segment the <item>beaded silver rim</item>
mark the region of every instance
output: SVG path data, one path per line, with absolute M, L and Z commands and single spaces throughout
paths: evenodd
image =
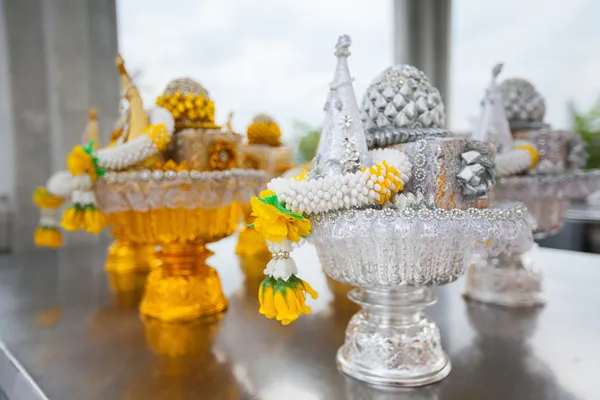
M 265 171 L 248 169 L 234 169 L 222 171 L 209 171 L 187 170 L 176 171 L 172 170 L 166 170 L 168 171 L 143 169 L 138 171 L 112 172 L 107 172 L 99 181 L 109 183 L 124 183 L 134 181 L 140 181 L 144 182 L 153 181 L 158 182 L 165 181 L 185 181 L 189 180 L 198 181 L 220 180 L 237 177 L 263 179 L 267 179 L 271 176 Z

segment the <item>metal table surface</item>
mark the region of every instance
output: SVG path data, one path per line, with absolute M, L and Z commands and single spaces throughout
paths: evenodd
M 591 205 L 584 203 L 579 202 L 575 202 L 570 204 L 569 208 L 567 211 L 567 219 L 571 221 L 582 222 L 596 223 L 600 223 L 600 206 L 595 205 Z
M 453 369 L 449 377 L 440 383 L 419 389 L 379 390 L 344 377 L 336 369 L 334 359 L 336 351 L 343 341 L 346 323 L 357 308 L 345 298 L 340 287 L 329 284 L 321 270 L 313 247 L 307 245 L 293 253 L 303 275 L 320 293 L 320 299 L 311 303 L 314 312 L 285 327 L 258 314 L 256 295 L 257 279 L 243 275 L 238 257 L 232 255 L 236 238 L 232 237 L 210 246 L 217 253 L 209 260 L 220 272 L 231 305 L 220 321 L 210 323 L 182 325 L 175 329 L 142 321 L 135 309 L 141 290 L 118 295 L 111 292 L 103 266 L 106 245 L 67 248 L 57 252 L 39 251 L 0 257 L 0 338 L 14 357 L 49 398 L 60 400 L 103 399 L 305 399 L 417 399 L 504 400 L 535 399 L 600 399 L 599 361 L 600 357 L 600 320 L 597 309 L 600 302 L 600 256 L 559 250 L 541 249 L 541 257 L 546 273 L 546 286 L 549 302 L 543 309 L 509 310 L 467 302 L 461 296 L 462 280 L 438 289 L 439 302 L 427 311 L 439 324 L 445 349 L 451 357 Z M 10 399 L 12 388 L 3 387 Z M 29 395 L 15 398 L 40 398 Z

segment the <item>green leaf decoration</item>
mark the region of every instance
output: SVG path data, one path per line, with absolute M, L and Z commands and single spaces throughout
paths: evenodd
M 86 146 L 83 146 L 84 151 L 88 154 L 89 154 L 92 159 L 96 173 L 99 176 L 104 176 L 106 172 L 105 170 L 99 167 L 98 163 L 98 159 L 93 150 L 94 141 L 95 140 L 91 139 Z
M 277 197 L 277 195 L 273 195 L 263 198 L 259 198 L 260 201 L 264 203 L 275 207 L 279 211 L 284 214 L 289 215 L 297 219 L 303 220 L 305 219 L 302 215 L 298 214 L 286 209 L 279 201 Z

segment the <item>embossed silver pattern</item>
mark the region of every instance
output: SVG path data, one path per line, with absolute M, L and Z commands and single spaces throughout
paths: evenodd
M 421 311 L 426 307 L 435 303 L 437 298 L 428 290 L 423 288 L 401 287 L 395 290 L 385 291 L 354 289 L 348 296 L 364 308 L 352 317 L 347 327 L 345 343 L 338 352 L 337 359 L 338 367 L 349 375 L 373 384 L 400 386 L 419 386 L 435 382 L 447 376 L 451 368 L 449 359 L 442 349 L 439 330 L 436 324 L 425 316 Z
M 421 287 L 446 284 L 458 279 L 463 273 L 473 254 L 480 251 L 493 256 L 502 252 L 523 251 L 532 246 L 531 227 L 526 210 L 520 206 L 510 206 L 505 204 L 491 209 L 446 210 L 412 209 L 397 210 L 392 208 L 336 211 L 314 217 L 310 241 L 315 244 L 325 271 L 333 279 L 363 288 L 392 289 L 402 285 Z
M 546 110 L 544 98 L 528 80 L 518 78 L 504 80 L 500 86 L 506 116 L 512 129 L 541 128 L 547 126 L 543 121 Z

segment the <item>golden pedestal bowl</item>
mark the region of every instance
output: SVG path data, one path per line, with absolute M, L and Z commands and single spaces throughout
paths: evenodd
M 251 217 L 251 208 L 249 204 L 242 205 L 242 208 L 244 225 L 239 232 L 238 242 L 236 246 L 235 253 L 243 257 L 253 257 L 270 256 L 271 254 L 268 248 L 264 237 L 252 227 L 247 226 L 253 222 L 253 217 Z
M 106 216 L 108 222 L 126 241 L 139 245 L 155 245 L 161 247 L 158 256 L 162 264 L 150 272 L 147 278 L 145 292 L 140 305 L 140 311 L 143 315 L 166 321 L 185 321 L 222 312 L 227 306 L 227 301 L 222 291 L 220 279 L 217 272 L 206 264 L 206 259 L 213 254 L 205 246 L 230 235 L 237 229 L 241 216 L 241 204 L 247 203 L 266 183 L 267 174 L 259 171 L 235 170 L 208 172 L 188 171 L 153 171 L 145 170 L 134 172 L 110 173 L 95 185 L 98 204 Z
M 115 239 L 108 248 L 107 253 L 107 260 L 105 264 L 105 269 L 110 273 L 123 273 L 144 272 L 158 267 L 162 263 L 158 257 L 156 246 L 151 244 L 138 244 L 126 239 L 116 226 L 113 230 L 112 235 Z

